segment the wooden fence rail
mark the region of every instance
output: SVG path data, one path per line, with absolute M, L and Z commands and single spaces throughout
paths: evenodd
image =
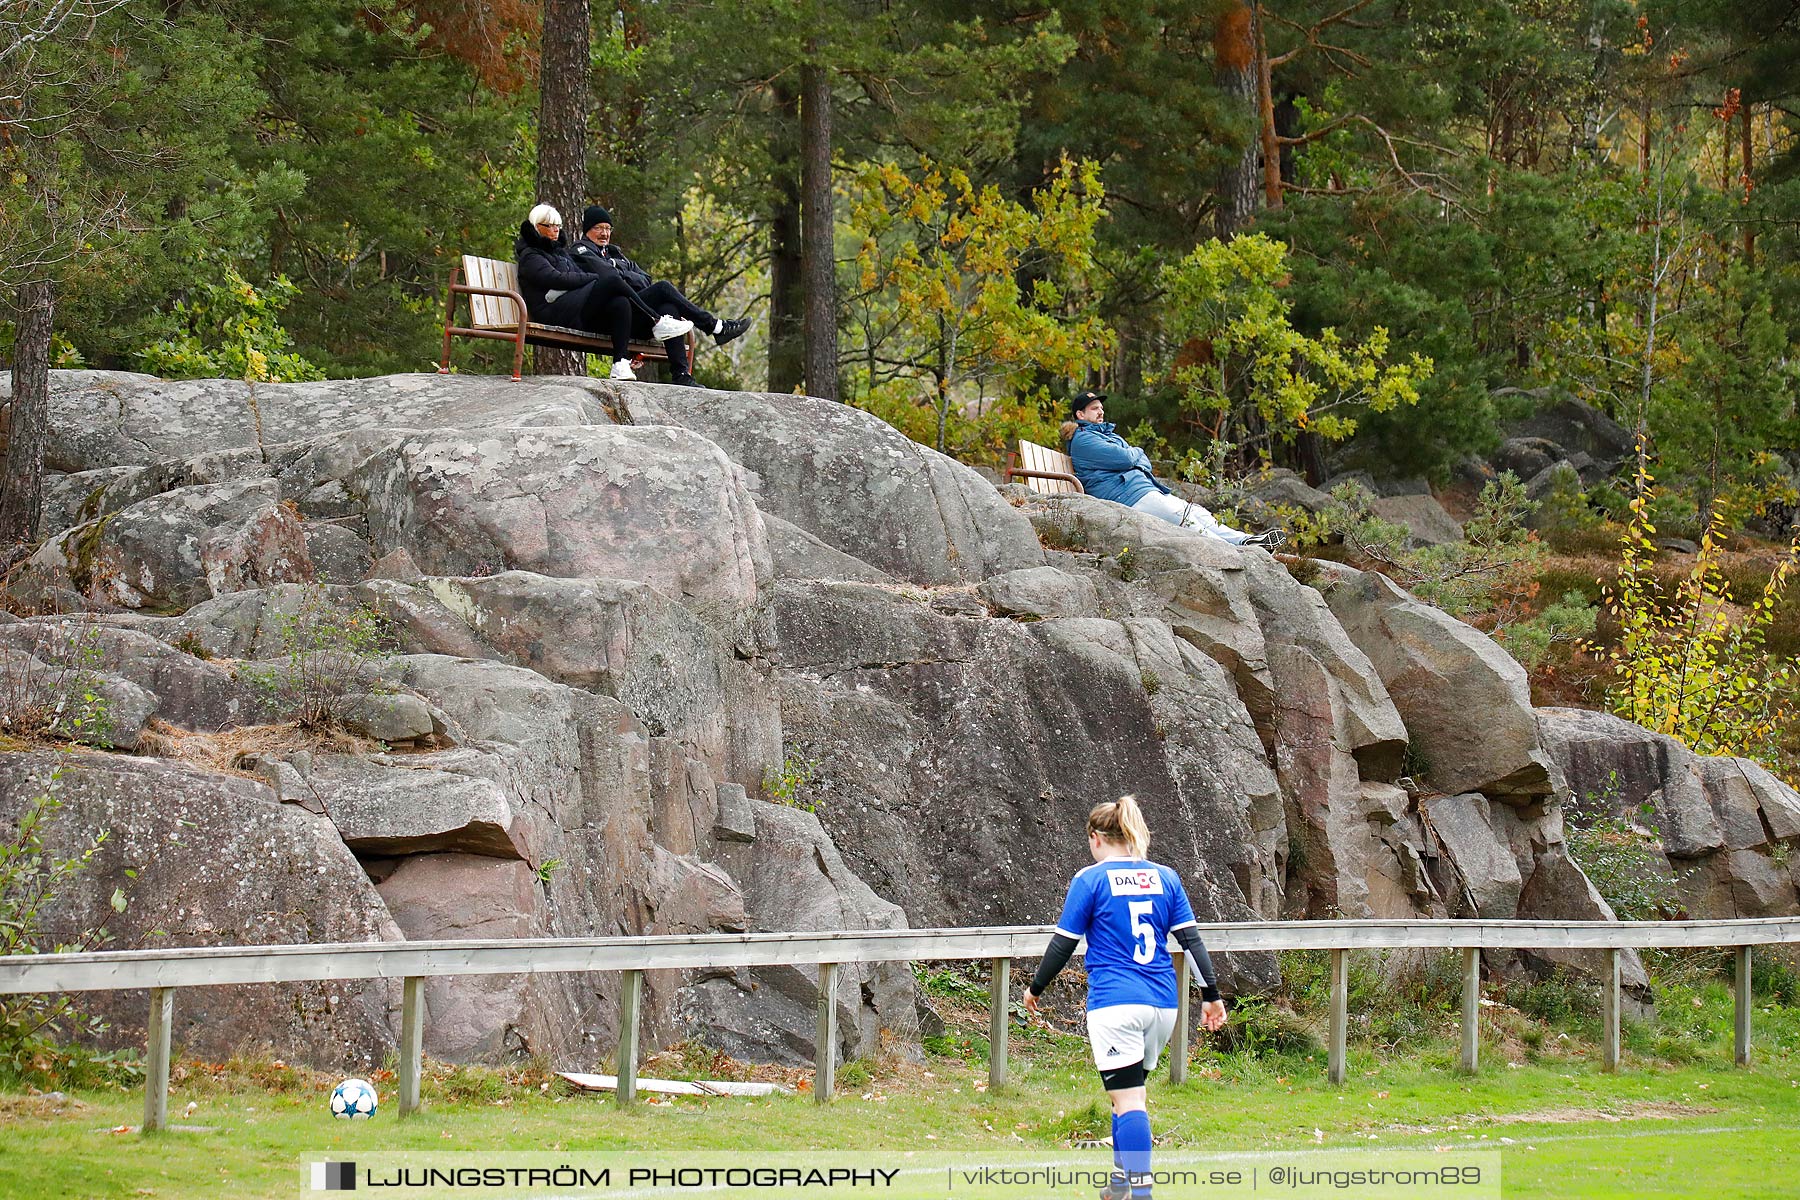
M 150 991 L 144 1132 L 165 1128 L 175 990 L 183 987 L 387 978 L 403 979 L 398 1084 L 401 1116 L 419 1111 L 425 979 L 440 976 L 613 971 L 623 972 L 617 1058 L 619 1104 L 635 1101 L 643 973 L 648 970 L 775 965 L 813 965 L 820 971 L 814 1099 L 829 1101 L 835 1069 L 837 979 L 839 967 L 850 963 L 986 960 L 990 963 L 990 1087 L 1006 1085 L 1012 960 L 1040 956 L 1053 930 L 1048 926 L 610 938 L 483 940 L 209 947 L 0 957 L 0 994 L 146 989 Z M 1210 951 L 1226 953 L 1316 949 L 1331 951 L 1328 1076 L 1335 1085 L 1344 1082 L 1348 1034 L 1348 951 L 1359 949 L 1463 949 L 1462 1070 L 1478 1069 L 1480 949 L 1603 951 L 1603 1066 L 1615 1071 L 1620 1055 L 1620 961 L 1624 948 L 1734 948 L 1736 962 L 1735 1062 L 1750 1062 L 1752 946 L 1800 942 L 1800 916 L 1731 921 L 1597 922 L 1386 920 L 1214 924 L 1200 927 Z M 1186 1078 L 1191 968 L 1185 954 L 1171 941 L 1181 987 L 1170 1077 Z

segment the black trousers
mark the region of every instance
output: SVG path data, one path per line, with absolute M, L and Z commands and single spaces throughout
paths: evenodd
M 640 316 L 632 289 L 621 279 L 615 277 L 600 277 L 560 295 L 533 316 L 541 322 L 576 328 L 611 339 L 613 359 L 630 358 L 629 344 L 635 316 Z
M 672 283 L 659 281 L 636 293 L 641 305 L 634 310 L 634 334 L 641 338 L 649 338 L 656 317 L 670 315 L 693 321 L 699 333 L 710 334 L 718 323 L 715 316 L 693 304 Z M 687 339 L 683 337 L 663 341 L 672 376 L 682 377 L 690 374 Z M 655 316 L 650 316 L 643 311 L 644 305 L 654 311 Z
M 693 321 L 702 333 L 712 333 L 717 322 L 714 315 L 700 308 L 685 297 L 673 284 L 666 281 L 658 281 L 638 292 L 638 297 L 659 315 L 671 315 Z

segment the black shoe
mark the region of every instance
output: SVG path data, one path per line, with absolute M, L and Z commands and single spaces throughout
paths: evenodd
M 695 379 L 691 374 L 672 375 L 670 379 L 670 384 L 677 386 L 693 387 L 697 386 Z
M 1282 546 L 1287 540 L 1286 531 L 1280 528 L 1274 528 L 1250 537 L 1242 545 L 1257 546 L 1272 549 Z
M 1100 1200 L 1131 1200 L 1132 1194 L 1131 1187 L 1124 1177 L 1115 1174 L 1109 1181 L 1108 1185 L 1099 1194 Z
M 752 323 L 749 318 L 724 320 L 722 329 L 713 335 L 717 346 L 723 346 L 743 335 L 748 329 Z

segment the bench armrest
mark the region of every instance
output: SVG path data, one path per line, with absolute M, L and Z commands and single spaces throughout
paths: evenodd
M 1085 489 L 1078 478 L 1071 473 L 1038 471 L 1016 467 L 1007 467 L 1004 478 L 1009 481 L 1015 477 L 1039 478 L 1064 481 L 1073 485 L 1079 494 L 1085 494 Z
M 524 325 L 530 323 L 530 317 L 522 294 L 515 290 L 485 288 L 458 282 L 451 285 L 450 289 L 451 295 L 478 295 L 512 299 L 517 305 L 519 313 L 523 314 L 523 319 L 517 324 Z

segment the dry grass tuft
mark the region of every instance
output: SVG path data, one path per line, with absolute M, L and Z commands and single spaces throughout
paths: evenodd
M 275 756 L 300 751 L 360 756 L 381 749 L 381 744 L 336 728 L 318 729 L 304 727 L 296 722 L 234 728 L 213 732 L 185 730 L 153 718 L 146 726 L 139 740 L 140 753 L 192 763 L 217 771 L 250 775 L 243 763 L 252 756 Z
M 0 1096 L 0 1123 L 22 1119 L 49 1119 L 80 1115 L 90 1108 L 89 1104 L 59 1092 L 41 1092 L 34 1089 L 23 1095 Z

